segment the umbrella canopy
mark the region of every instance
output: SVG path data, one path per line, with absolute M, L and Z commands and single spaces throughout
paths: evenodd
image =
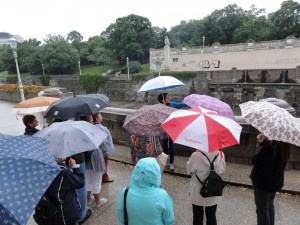
M 57 101 L 61 99 L 60 98 L 48 97 L 44 96 L 40 96 L 38 97 L 32 98 L 19 103 L 18 103 L 12 111 L 17 114 L 29 114 L 33 113 L 46 111 L 49 105 L 53 104 L 52 103 Z
M 210 110 L 215 111 L 221 115 L 222 116 L 227 117 L 233 119 L 235 119 L 233 111 L 231 107 L 226 103 L 214 97 L 213 97 L 206 95 L 193 94 L 186 96 L 182 102 L 191 107 L 201 106 L 202 107 Z
M 26 225 L 36 205 L 49 186 L 60 171 L 60 169 L 50 153 L 47 142 L 42 139 L 25 135 L 23 136 L 9 137 L 4 139 L 0 139 L 0 165 L 1 169 L 0 178 L 1 182 L 0 189 L 0 224 L 5 224 Z
M 285 101 L 281 99 L 275 98 L 267 98 L 263 99 L 260 99 L 259 102 L 268 102 L 277 106 L 286 110 L 291 114 L 293 115 L 296 114 L 296 110 L 290 105 Z
M 108 101 L 108 97 L 102 94 L 96 94 L 92 95 L 82 95 L 67 97 L 50 105 L 48 109 L 45 114 L 45 118 L 52 118 L 64 120 L 74 117 L 75 117 L 80 114 L 89 115 L 95 114 L 109 105 Z
M 135 135 L 147 137 L 152 136 L 158 136 L 164 133 L 165 133 L 161 126 L 161 123 L 166 120 L 171 113 L 177 110 L 160 103 L 157 104 L 153 105 L 146 105 L 144 106 L 132 113 L 127 116 L 124 122 L 123 128 L 128 132 Z
M 242 117 L 250 124 L 261 132 L 270 140 L 274 140 L 281 141 L 293 144 L 300 146 L 300 122 L 287 111 L 286 110 L 268 102 L 259 102 L 249 101 L 239 105 L 241 109 Z
M 205 109 L 198 106 L 188 110 L 178 110 L 172 113 L 162 125 L 163 129 L 167 132 L 174 142 L 183 145 L 202 150 L 202 151 L 211 152 L 215 150 L 220 149 L 234 145 L 239 144 L 239 141 L 242 128 L 240 125 L 233 120 L 229 118 L 221 116 L 216 112 Z
M 41 130 L 37 132 L 34 136 L 42 138 L 48 141 L 50 150 L 53 156 L 59 158 L 64 158 L 83 152 L 95 149 L 97 149 L 103 141 L 107 136 L 106 132 L 101 130 L 97 127 L 85 121 L 67 121 L 63 122 L 57 122 L 52 124 L 48 127 Z
M 169 89 L 185 85 L 183 83 L 177 79 L 171 76 L 159 76 L 148 81 L 142 85 L 138 92 L 155 91 Z

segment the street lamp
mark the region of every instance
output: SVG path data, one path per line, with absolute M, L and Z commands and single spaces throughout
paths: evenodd
M 129 70 L 129 58 L 128 57 L 126 58 L 127 62 L 127 68 L 128 80 L 130 79 Z
M 42 64 L 42 69 L 43 75 L 45 75 L 44 72 L 44 64 L 42 62 L 41 66 Z
M 204 48 L 205 36 L 203 35 L 202 39 L 203 43 L 202 54 L 202 59 L 203 61 Z
M 19 69 L 17 57 L 17 43 L 16 39 L 12 37 L 8 40 L 14 56 L 16 67 L 18 79 L 19 89 L 20 91 L 21 101 L 25 101 L 24 92 L 23 86 L 22 83 L 20 74 Z
M 78 62 L 79 70 L 79 74 L 81 77 L 81 71 L 80 60 Z

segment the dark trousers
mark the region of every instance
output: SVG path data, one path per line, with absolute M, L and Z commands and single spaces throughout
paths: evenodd
M 170 137 L 166 139 L 164 139 L 162 140 L 163 146 L 162 145 L 164 153 L 170 156 L 170 164 L 173 164 L 174 160 L 174 144 L 171 138 Z
M 200 206 L 196 205 L 192 205 L 193 209 L 193 225 L 203 225 L 203 221 L 204 209 L 205 211 L 206 221 L 206 225 L 217 225 L 216 215 L 217 205 L 215 205 L 207 207 Z
M 274 201 L 276 193 L 277 192 L 268 192 L 260 189 L 253 186 L 254 191 L 254 195 L 256 207 L 257 219 L 257 225 L 274 225 L 275 223 L 275 214 Z

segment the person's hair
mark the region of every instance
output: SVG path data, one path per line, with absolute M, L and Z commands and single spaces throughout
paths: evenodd
M 96 123 L 97 123 L 97 119 L 96 119 L 99 114 L 100 114 L 102 113 L 98 112 L 92 115 L 93 119 L 93 122 Z
M 163 102 L 167 97 L 168 94 L 166 93 L 160 93 L 158 96 L 158 101 L 163 104 Z
M 24 116 L 22 120 L 25 126 L 28 126 L 28 124 L 33 122 L 36 118 L 34 115 L 28 114 Z
M 286 163 L 288 160 L 290 156 L 290 149 L 291 145 L 287 143 L 280 141 L 270 141 L 271 146 L 272 144 L 273 150 L 273 160 L 275 160 L 277 162 Z
M 79 121 L 88 121 L 89 116 L 87 115 L 79 115 L 78 118 Z

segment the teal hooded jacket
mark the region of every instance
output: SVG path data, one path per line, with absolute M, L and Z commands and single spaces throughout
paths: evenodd
M 128 193 L 126 201 L 128 217 L 128 225 L 170 225 L 174 223 L 174 217 L 173 202 L 171 198 L 168 193 L 164 190 L 160 188 L 161 184 L 161 177 L 160 168 L 155 158 L 149 157 L 139 160 L 134 169 L 131 176 L 130 184 Z M 124 193 L 126 188 L 123 188 L 120 193 L 118 203 L 118 208 L 117 212 L 118 216 L 118 219 L 121 224 L 124 224 Z

